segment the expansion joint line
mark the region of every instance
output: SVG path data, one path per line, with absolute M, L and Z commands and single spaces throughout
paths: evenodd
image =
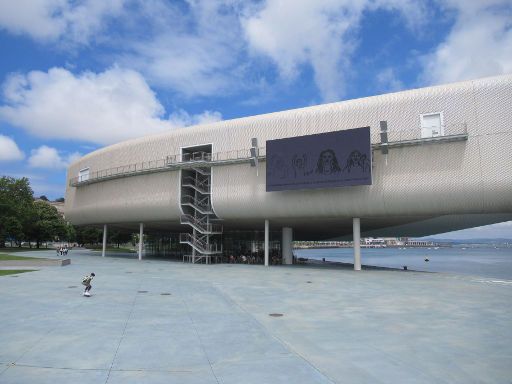
M 263 330 L 271 337 L 276 340 L 284 347 L 304 361 L 308 365 L 317 372 L 326 378 L 330 383 L 335 384 L 335 381 L 325 373 L 315 366 L 307 359 L 286 342 L 279 337 L 269 332 L 267 328 L 259 321 L 247 311 L 244 307 L 239 304 L 229 296 L 216 287 L 214 288 L 223 296 L 225 300 L 231 303 L 256 322 L 260 327 Z
M 180 297 L 183 304 L 187 311 L 187 315 L 189 318 L 190 322 L 192 325 L 200 344 L 201 348 L 207 359 L 212 373 L 217 383 L 218 384 L 220 384 L 218 379 L 213 368 L 211 361 L 205 348 L 200 335 L 198 331 L 197 327 L 190 314 L 189 308 L 181 293 L 181 288 L 180 290 Z
M 19 361 L 28 353 L 40 343 L 45 337 L 49 335 L 57 329 L 59 328 L 60 324 L 57 324 L 38 338 L 33 345 L 27 348 L 20 356 L 15 359 L 12 363 L 8 364 L 6 369 L 0 372 L 0 376 L 1 375 L 7 371 L 11 366 L 17 366 Z M 81 303 L 75 306 L 74 306 L 67 311 L 72 313 L 76 311 L 76 309 L 81 307 L 82 306 L 86 304 L 83 300 Z M 20 366 L 24 366 L 21 363 Z M 45 368 L 49 368 L 51 367 L 47 367 Z
M 10 364 L 6 363 L 2 363 L 2 365 L 6 364 L 5 365 L 3 368 L 5 369 L 0 369 L 0 376 L 10 368 Z
M 124 326 L 123 331 L 121 336 L 117 347 L 109 369 L 105 384 L 107 384 L 114 364 L 121 344 L 124 338 L 126 331 L 127 326 L 132 316 L 138 295 L 136 291 L 135 295 L 130 311 Z M 137 287 L 137 291 L 138 291 L 142 284 L 143 279 L 140 279 L 139 283 Z

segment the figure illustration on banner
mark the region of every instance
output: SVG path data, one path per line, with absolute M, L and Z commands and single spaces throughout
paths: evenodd
M 347 171 L 350 173 L 352 169 L 356 168 L 363 172 L 370 172 L 370 163 L 366 155 L 367 154 L 363 154 L 357 150 L 353 150 L 349 155 L 346 162 L 346 165 L 343 171 Z
M 341 172 L 341 169 L 338 163 L 335 153 L 332 149 L 324 149 L 320 154 L 318 159 L 316 172 L 323 175 L 329 175 Z
M 304 153 L 300 155 L 296 154 L 295 154 L 292 159 L 292 165 L 294 172 L 294 178 L 307 176 L 313 173 L 313 170 L 308 170 L 308 158 L 307 154 Z

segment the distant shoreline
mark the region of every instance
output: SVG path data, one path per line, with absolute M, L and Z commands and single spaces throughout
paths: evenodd
M 303 265 L 324 267 L 333 266 L 339 267 L 345 269 L 353 269 L 355 264 L 351 263 L 334 261 L 323 261 L 318 259 L 309 258 L 303 263 Z M 435 273 L 435 272 L 408 269 L 388 267 L 378 266 L 364 264 L 360 266 L 364 270 L 384 270 L 391 271 L 412 272 Z M 300 265 L 301 263 L 297 264 Z

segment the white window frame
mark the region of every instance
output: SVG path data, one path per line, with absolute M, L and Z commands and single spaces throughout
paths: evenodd
M 85 167 L 87 168 L 80 169 L 78 175 L 78 182 L 81 182 L 89 180 L 89 173 L 90 169 L 89 167 Z
M 444 117 L 443 111 L 439 111 L 437 112 L 432 112 L 421 114 L 420 115 L 420 119 L 421 137 L 424 138 L 430 138 L 435 137 L 444 136 L 445 132 Z M 423 124 L 424 118 L 429 116 L 433 116 L 435 115 L 439 115 L 440 119 L 440 131 L 438 135 L 424 135 L 424 129 L 428 128 L 429 127 L 424 127 Z

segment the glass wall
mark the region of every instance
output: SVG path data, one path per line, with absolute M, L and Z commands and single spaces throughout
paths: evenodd
M 264 231 L 234 231 L 223 233 L 223 255 L 222 262 L 228 263 L 264 264 Z M 269 242 L 269 263 L 272 265 L 282 264 L 281 247 L 281 232 L 271 232 Z
M 222 238 L 223 251 L 222 255 L 211 258 L 211 262 L 255 264 L 264 264 L 264 231 L 232 231 L 223 233 Z M 179 243 L 179 233 L 171 233 L 169 234 L 154 234 L 146 235 L 145 240 L 145 256 L 159 258 L 174 260 L 183 261 L 185 255 L 192 255 L 192 248 L 188 245 Z M 269 242 L 269 263 L 272 265 L 282 264 L 281 241 L 281 231 L 271 231 Z
M 145 236 L 145 257 L 151 257 L 182 261 L 184 256 L 184 255 L 191 254 L 191 248 L 188 246 L 179 242 L 179 233 L 171 233 L 165 235 L 151 234 Z

